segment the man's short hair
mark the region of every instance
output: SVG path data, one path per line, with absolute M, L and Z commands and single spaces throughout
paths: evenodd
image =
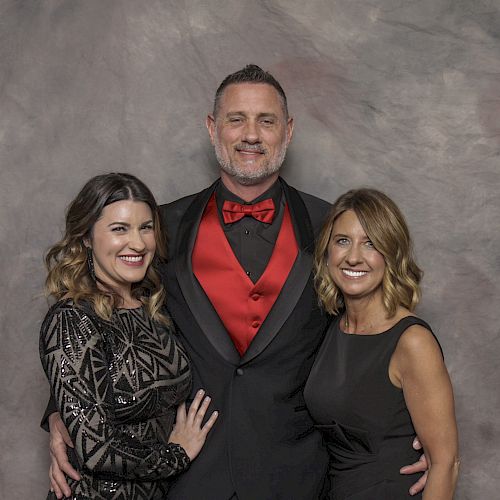
M 262 83 L 270 85 L 274 87 L 278 93 L 282 104 L 282 107 L 286 117 L 288 117 L 287 99 L 284 91 L 280 84 L 269 72 L 265 71 L 258 66 L 250 63 L 243 68 L 227 76 L 222 82 L 218 88 L 215 95 L 213 115 L 216 116 L 220 105 L 220 100 L 226 87 L 231 84 L 250 83 Z

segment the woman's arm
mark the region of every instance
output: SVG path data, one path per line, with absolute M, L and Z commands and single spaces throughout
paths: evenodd
M 402 388 L 407 406 L 417 433 L 423 445 L 429 465 L 429 474 L 423 495 L 423 499 L 442 500 L 452 500 L 459 468 L 458 451 L 458 440 L 452 386 L 438 343 L 430 331 L 421 326 L 415 325 L 408 328 L 401 337 L 391 361 L 392 374 Z
M 91 473 L 128 479 L 154 480 L 164 478 L 183 471 L 189 465 L 190 459 L 181 445 L 174 443 L 143 444 L 136 438 L 122 432 L 114 423 L 114 409 L 113 388 L 101 335 L 95 322 L 81 310 L 70 305 L 63 305 L 49 312 L 42 326 L 40 338 L 40 352 L 42 363 L 55 398 L 58 410 L 75 446 L 75 450 L 83 467 Z M 206 410 L 206 405 L 201 405 L 200 410 Z

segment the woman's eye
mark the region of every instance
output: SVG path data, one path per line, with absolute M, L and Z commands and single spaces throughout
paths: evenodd
M 341 238 L 337 239 L 337 244 L 342 245 L 347 245 L 348 243 L 348 239 L 346 238 Z
M 152 224 L 148 224 L 144 226 L 141 228 L 144 230 L 153 230 L 153 226 Z
M 367 247 L 371 248 L 375 248 L 374 247 L 373 243 L 369 240 L 367 241 L 365 242 L 367 243 L 365 243 Z
M 112 228 L 112 231 L 115 232 L 122 232 L 126 230 L 127 229 L 123 226 L 116 226 Z

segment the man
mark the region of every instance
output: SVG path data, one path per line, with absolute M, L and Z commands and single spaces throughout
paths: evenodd
M 226 78 L 217 90 L 213 114 L 208 116 L 206 124 L 220 167 L 220 179 L 200 193 L 186 197 L 163 207 L 169 238 L 170 259 L 163 276 L 168 293 L 167 303 L 193 364 L 194 380 L 193 391 L 204 387 L 220 415 L 202 453 L 174 483 L 167 498 L 176 500 L 244 500 L 287 499 L 310 500 L 319 498 L 327 466 L 327 457 L 304 404 L 302 391 L 325 328 L 326 319 L 318 307 L 311 274 L 311 256 L 314 238 L 329 207 L 326 202 L 288 186 L 278 175 L 293 133 L 293 119 L 289 117 L 285 93 L 277 81 L 257 66 L 250 65 Z M 61 485 L 59 465 L 64 461 L 61 435 L 55 431 L 51 446 L 53 458 L 51 473 Z M 50 426 L 61 428 L 56 416 Z M 65 463 L 63 471 L 71 472 Z

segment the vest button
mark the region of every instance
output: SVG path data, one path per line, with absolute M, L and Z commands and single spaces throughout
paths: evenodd
M 253 321 L 251 324 L 252 327 L 254 328 L 258 328 L 260 326 L 260 322 L 258 321 Z
M 239 376 L 243 375 L 244 372 L 242 368 L 238 368 L 236 371 L 236 374 Z
M 257 293 L 255 293 L 251 295 L 251 297 L 254 301 L 258 301 L 261 295 Z

